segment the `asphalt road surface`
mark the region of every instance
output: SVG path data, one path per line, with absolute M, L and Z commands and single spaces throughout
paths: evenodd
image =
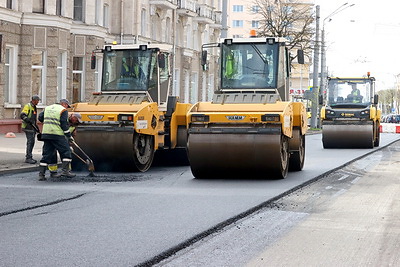
M 15 174 L 0 177 L 0 266 L 118 266 L 151 265 L 195 243 L 203 238 L 210 238 L 229 225 L 235 225 L 253 212 L 269 206 L 280 197 L 318 177 L 372 152 L 378 149 L 322 149 L 321 134 L 307 136 L 306 145 L 306 163 L 303 171 L 291 173 L 283 180 L 251 180 L 251 172 L 241 180 L 195 180 L 191 174 L 189 167 L 156 167 L 145 173 L 98 173 L 96 178 L 86 177 L 87 173 L 79 173 L 77 178 L 70 180 L 51 180 L 44 182 L 37 182 L 37 173 Z M 276 221 L 276 227 L 290 230 L 296 224 L 311 216 L 305 211 L 270 210 L 271 213 L 255 220 L 266 226 Z M 400 138 L 395 134 L 382 134 L 381 147 L 391 143 Z M 256 265 L 259 258 L 252 254 Z M 220 251 L 230 251 L 221 246 Z M 278 233 L 275 238 L 281 237 Z

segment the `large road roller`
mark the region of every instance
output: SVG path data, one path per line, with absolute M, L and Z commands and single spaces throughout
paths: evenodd
M 171 63 L 172 46 L 163 44 L 124 45 L 112 44 L 94 52 L 92 58 L 92 66 L 94 67 L 99 52 L 102 57 L 102 79 L 100 91 L 94 93 L 88 102 L 77 103 L 72 105 L 72 111 L 81 113 L 82 122 L 77 129 L 76 140 L 82 148 L 92 159 L 97 171 L 146 171 L 151 166 L 156 150 L 180 150 L 185 156 L 187 162 L 186 149 L 187 139 L 186 124 L 186 114 L 191 105 L 180 103 L 178 97 L 170 96 L 169 92 L 171 81 L 170 69 Z
M 190 109 L 187 116 L 188 128 L 188 144 L 187 148 L 191 171 L 196 178 L 262 178 L 281 179 L 287 176 L 288 170 L 299 171 L 303 168 L 305 157 L 305 136 L 307 129 L 307 120 L 306 109 L 303 103 L 289 101 L 290 65 L 289 51 L 283 38 L 243 38 L 223 39 L 220 43 L 203 45 L 202 58 L 203 69 L 207 69 L 207 50 L 217 47 L 219 51 L 219 84 L 215 91 L 211 102 L 200 102 L 193 105 Z M 298 53 L 299 59 L 303 53 Z
M 375 78 L 368 73 L 366 77 L 352 78 L 328 77 L 327 97 L 325 106 L 321 109 L 322 131 L 322 140 L 324 148 L 372 148 L 379 145 L 380 137 L 380 125 L 381 111 L 377 108 L 378 100 L 378 95 L 375 94 Z

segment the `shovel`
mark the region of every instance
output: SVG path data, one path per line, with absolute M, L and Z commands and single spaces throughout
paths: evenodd
M 89 174 L 90 177 L 94 177 L 94 166 L 93 162 L 90 158 L 79 146 L 75 141 L 71 141 L 73 142 L 70 142 L 73 146 L 77 148 L 80 152 L 81 153 L 86 157 L 86 160 L 84 159 L 73 150 L 75 149 L 71 149 L 72 153 L 79 159 L 88 166 Z

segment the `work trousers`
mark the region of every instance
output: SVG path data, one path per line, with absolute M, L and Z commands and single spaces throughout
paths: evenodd
M 35 144 L 35 140 L 36 132 L 33 130 L 24 130 L 27 139 L 26 148 L 26 159 L 32 159 L 32 152 Z
M 72 159 L 71 154 L 71 152 L 68 141 L 64 136 L 63 138 L 57 139 L 47 139 L 43 140 L 44 142 L 42 154 L 42 159 L 39 161 L 42 163 L 46 163 L 46 165 L 50 164 L 54 164 L 54 162 L 56 158 L 56 152 L 60 153 L 61 160 L 67 159 L 71 160 Z

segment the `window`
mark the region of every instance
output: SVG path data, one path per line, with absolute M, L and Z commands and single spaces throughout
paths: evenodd
M 233 5 L 233 12 L 243 12 L 243 5 Z
M 197 50 L 197 51 L 201 50 L 198 48 L 202 45 L 199 44 L 200 41 L 198 40 L 201 39 L 201 36 L 198 35 L 201 35 L 201 32 L 197 30 L 194 30 L 193 33 L 193 49 Z
M 73 19 L 76 21 L 84 21 L 84 0 L 74 0 L 74 10 Z
M 66 98 L 66 77 L 67 53 L 63 52 L 58 54 L 57 65 L 57 100 L 64 98 Z
M 185 73 L 184 82 L 184 103 L 189 103 L 189 98 L 190 82 L 190 76 L 189 72 L 186 71 Z
M 239 27 L 243 27 L 243 20 L 233 20 L 233 27 L 238 28 Z
M 190 99 L 190 103 L 194 104 L 194 103 L 198 102 L 198 73 L 193 71 L 191 79 L 190 94 L 189 93 Z
M 237 34 L 235 34 L 234 33 L 233 38 L 243 38 L 243 35 Z
M 101 91 L 101 83 L 102 69 L 102 65 L 103 59 L 101 57 L 97 57 L 96 60 L 96 65 L 94 75 L 95 82 L 95 86 L 94 91 L 99 92 Z
M 174 75 L 173 79 L 174 77 L 173 84 L 173 91 L 172 95 L 175 96 L 180 96 L 180 69 L 176 68 L 174 71 Z
M 254 28 L 258 28 L 259 26 L 259 21 L 258 20 L 256 21 L 257 20 L 252 20 L 251 23 L 252 26 L 250 27 Z
M 13 1 L 11 0 L 7 0 L 6 7 L 6 8 L 11 9 L 13 8 Z
M 47 65 L 46 62 L 46 55 L 45 51 L 35 50 L 32 53 L 32 77 L 31 84 L 32 94 L 30 95 L 39 95 L 41 99 L 42 103 L 46 103 L 45 99 L 46 97 L 46 71 L 45 66 Z
M 80 102 L 84 101 L 85 97 L 84 78 L 84 73 L 83 69 L 84 63 L 83 57 L 74 57 L 73 60 L 73 82 L 72 101 L 73 103 Z
M 62 0 L 56 0 L 56 15 L 61 16 L 62 16 Z
M 106 28 L 110 27 L 109 26 L 109 8 L 108 4 L 105 4 L 103 7 L 103 26 Z
M 44 13 L 44 0 L 33 0 L 32 5 L 33 5 L 32 8 L 32 12 L 35 13 Z
M 253 6 L 252 5 L 251 10 L 253 13 L 258 13 L 260 10 L 260 6 Z
M 170 43 L 171 41 L 171 23 L 170 18 L 167 18 L 166 21 L 166 26 L 165 37 L 165 41 L 166 43 Z
M 147 23 L 146 18 L 146 10 L 144 9 L 142 9 L 141 16 L 141 34 L 142 36 L 146 36 L 146 27 Z
M 193 48 L 193 37 L 194 39 L 193 33 L 192 26 L 191 24 L 187 24 L 186 31 L 186 47 L 189 48 Z
M 201 101 L 206 101 L 207 97 L 207 73 L 204 72 L 202 78 L 202 89 L 201 93 L 202 97 L 201 96 Z
M 208 89 L 207 96 L 207 101 L 211 101 L 213 97 L 214 91 L 214 74 L 210 74 L 209 79 Z
M 4 97 L 5 103 L 12 104 L 16 104 L 17 100 L 17 87 L 16 89 L 17 81 L 17 56 L 18 58 L 17 46 L 6 46 L 5 53 L 5 71 L 4 76 L 5 74 Z
M 293 12 L 293 7 L 289 6 L 285 6 L 283 10 L 284 10 L 284 12 L 288 14 L 292 14 Z
M 101 0 L 96 0 L 95 5 L 95 24 L 100 25 L 101 25 L 102 21 L 101 20 Z

